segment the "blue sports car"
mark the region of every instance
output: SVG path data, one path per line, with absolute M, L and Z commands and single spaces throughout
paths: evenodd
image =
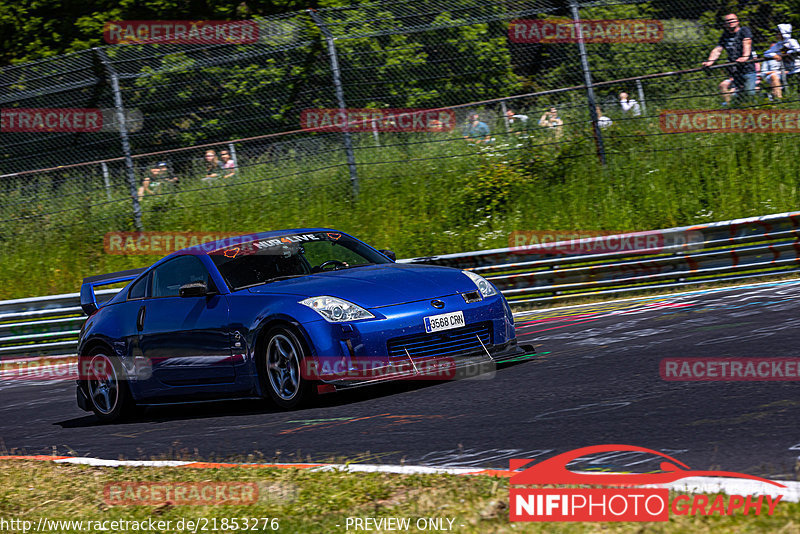
M 493 285 L 475 273 L 444 267 L 395 262 L 392 251 L 379 251 L 345 233 L 329 229 L 298 229 L 256 234 L 197 246 L 171 253 L 148 268 L 86 278 L 81 289 L 81 306 L 89 316 L 80 334 L 77 398 L 80 408 L 94 412 L 101 421 L 115 421 L 136 406 L 237 397 L 264 397 L 285 409 L 293 409 L 316 394 L 335 391 L 340 388 L 398 379 L 450 379 L 477 362 L 497 363 L 526 359 L 534 349 L 517 347 L 512 313 L 505 299 Z M 122 290 L 102 305 L 97 304 L 95 287 L 131 280 Z

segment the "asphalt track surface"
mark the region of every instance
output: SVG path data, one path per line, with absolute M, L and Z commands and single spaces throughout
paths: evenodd
M 665 357 L 798 357 L 800 282 L 758 285 L 527 313 L 516 318 L 519 338 L 535 345 L 540 355 L 534 360 L 498 370 L 492 378 L 421 384 L 392 384 L 322 396 L 315 407 L 292 412 L 277 411 L 261 402 L 249 400 L 148 408 L 141 416 L 121 424 L 101 425 L 75 405 L 74 382 L 0 382 L 0 454 L 61 454 L 104 458 L 233 461 L 332 461 L 472 467 L 508 467 L 507 459 L 544 457 L 585 446 L 613 443 L 640 446 L 665 452 L 696 469 L 722 469 L 782 478 L 795 478 L 800 442 L 798 382 L 677 382 L 661 380 L 658 362 Z M 580 467 L 638 471 L 658 468 L 653 458 L 632 453 L 595 458 Z

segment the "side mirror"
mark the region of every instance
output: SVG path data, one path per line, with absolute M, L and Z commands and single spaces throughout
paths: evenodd
M 396 262 L 396 254 L 392 250 L 386 249 L 381 249 L 383 250 L 379 250 L 379 252 L 386 256 L 391 260 L 394 262 L 395 260 Z
M 204 282 L 193 282 L 181 286 L 179 290 L 179 296 L 183 298 L 193 297 L 197 297 L 206 296 L 209 292 L 207 286 Z

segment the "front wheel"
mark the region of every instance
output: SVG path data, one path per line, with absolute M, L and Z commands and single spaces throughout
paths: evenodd
M 123 370 L 114 358 L 110 357 L 101 350 L 95 352 L 84 361 L 78 361 L 83 367 L 85 375 L 84 383 L 85 391 L 89 401 L 89 406 L 99 420 L 104 423 L 116 421 L 131 413 L 134 405 Z
M 298 335 L 288 328 L 277 326 L 270 329 L 265 336 L 265 347 L 261 356 L 261 374 L 262 386 L 267 392 L 274 403 L 284 409 L 293 409 L 307 402 L 312 395 L 313 385 L 311 381 L 304 377 L 301 366 L 306 362 L 307 352 Z

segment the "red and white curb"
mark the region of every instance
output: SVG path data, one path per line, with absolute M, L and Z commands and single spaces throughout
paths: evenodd
M 42 455 L 28 456 L 11 455 L 13 456 L 0 456 L 0 460 L 30 460 L 49 461 L 59 464 L 71 464 L 101 467 L 174 467 L 199 469 L 253 468 L 305 469 L 311 471 L 335 471 L 355 473 L 429 474 L 437 474 L 509 477 L 517 472 L 488 468 L 438 467 L 411 465 L 341 464 L 317 463 L 232 463 L 150 460 L 109 460 L 85 457 L 47 456 Z M 718 477 L 690 477 L 673 483 L 642 485 L 646 488 L 662 488 L 680 492 L 693 493 L 723 493 L 731 495 L 746 495 L 782 497 L 781 501 L 800 502 L 800 482 L 776 480 L 787 488 L 780 488 L 762 482 L 750 480 Z

